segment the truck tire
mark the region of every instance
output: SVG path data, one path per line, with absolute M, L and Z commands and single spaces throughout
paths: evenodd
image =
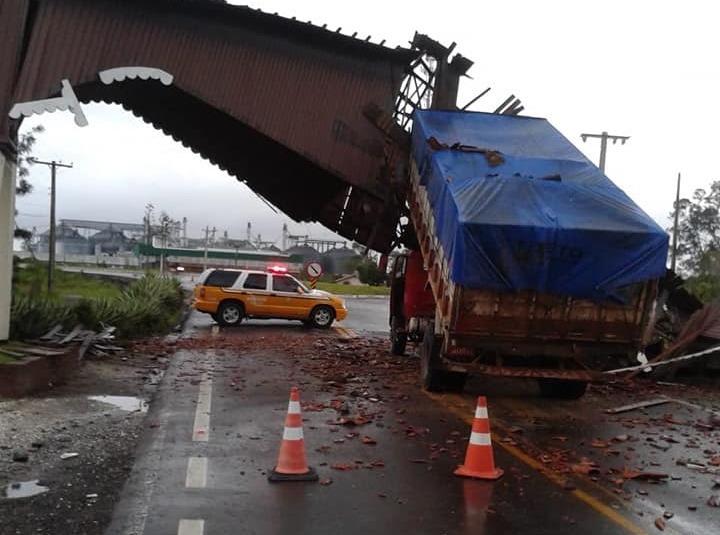
M 442 339 L 434 334 L 432 327 L 425 330 L 420 350 L 421 370 L 421 380 L 423 388 L 431 392 L 443 391 L 445 387 L 445 371 L 440 368 L 440 353 L 442 345 Z
M 407 339 L 407 333 L 401 328 L 404 326 L 404 322 L 397 316 L 392 316 L 390 332 L 391 346 L 391 354 L 401 356 L 405 354 Z
M 551 398 L 572 400 L 581 398 L 585 393 L 587 389 L 588 383 L 584 381 L 569 380 L 563 379 L 546 378 L 544 379 L 538 379 L 538 383 L 540 391 L 542 397 Z
M 220 325 L 225 326 L 235 326 L 240 324 L 245 314 L 243 304 L 233 301 L 224 301 L 219 307 L 217 315 L 217 320 Z

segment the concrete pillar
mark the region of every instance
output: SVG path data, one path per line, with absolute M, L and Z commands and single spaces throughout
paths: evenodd
M 16 164 L 0 151 L 0 341 L 7 340 L 9 336 L 10 312 L 11 303 L 13 244 L 15 212 Z

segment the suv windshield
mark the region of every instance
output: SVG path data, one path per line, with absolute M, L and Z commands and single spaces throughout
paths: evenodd
M 235 282 L 239 276 L 239 272 L 217 270 L 209 274 L 204 284 L 205 286 L 218 287 L 231 287 Z

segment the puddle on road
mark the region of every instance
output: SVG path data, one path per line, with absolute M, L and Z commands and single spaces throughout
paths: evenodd
M 40 485 L 38 484 L 39 480 L 34 480 L 23 482 L 15 482 L 8 485 L 5 489 L 5 497 L 9 499 L 25 498 L 43 493 L 49 491 L 49 487 Z
M 139 411 L 140 412 L 147 412 L 148 408 L 148 402 L 141 398 L 130 396 L 110 396 L 104 395 L 102 396 L 88 396 L 88 399 L 99 402 L 111 405 L 122 410 L 133 412 Z

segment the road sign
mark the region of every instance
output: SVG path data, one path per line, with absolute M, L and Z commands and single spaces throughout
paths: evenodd
M 309 262 L 305 268 L 306 273 L 309 279 L 318 279 L 322 275 L 323 271 L 322 265 L 318 262 Z

